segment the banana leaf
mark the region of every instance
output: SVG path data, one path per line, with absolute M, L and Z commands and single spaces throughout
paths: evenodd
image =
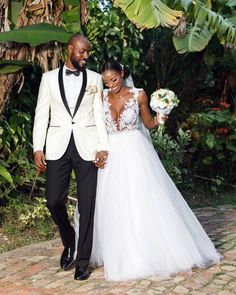
M 191 22 L 188 26 L 186 35 L 182 38 L 173 37 L 173 42 L 176 49 L 179 53 L 184 53 L 189 52 L 200 51 L 204 49 L 214 34 L 217 35 L 222 44 L 229 43 L 236 45 L 236 29 L 233 23 L 233 18 L 231 21 L 225 18 L 204 6 L 199 2 L 197 2 L 195 7 L 194 16 L 195 20 L 193 24 Z
M 114 7 L 120 7 L 126 15 L 132 22 L 136 24 L 136 26 L 142 28 L 140 29 L 159 27 L 157 26 L 173 27 L 177 25 L 179 21 L 179 18 L 183 15 L 182 11 L 173 10 L 170 8 L 160 0 L 114 0 Z
M 212 37 L 213 34 L 208 30 L 207 25 L 206 23 L 203 28 L 198 27 L 200 26 L 196 22 L 194 26 L 193 27 L 190 23 L 188 26 L 186 35 L 182 38 L 173 37 L 173 42 L 177 52 L 183 54 L 183 53 L 201 51 L 205 48 Z
M 26 61 L 21 61 L 5 60 L 1 60 L 0 63 L 0 74 L 5 75 L 3 74 L 8 74 L 15 73 L 25 67 L 30 65 L 30 63 Z
M 60 27 L 51 24 L 45 23 L 37 23 L 39 24 L 35 24 L 18 29 L 6 32 L 1 32 L 0 35 L 0 42 L 14 41 L 16 42 L 23 43 L 27 43 L 31 45 L 31 46 L 35 46 L 52 41 L 57 41 L 61 43 L 66 43 L 71 36 L 71 33 L 68 33 L 67 31 Z

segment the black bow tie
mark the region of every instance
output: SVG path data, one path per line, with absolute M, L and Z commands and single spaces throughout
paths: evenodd
M 76 70 L 72 71 L 73 70 L 66 69 L 66 75 L 69 75 L 74 74 L 75 76 L 79 76 L 80 75 L 80 71 Z

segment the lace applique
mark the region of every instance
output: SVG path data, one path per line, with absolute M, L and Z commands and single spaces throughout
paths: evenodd
M 108 90 L 103 90 L 104 98 L 103 103 L 104 119 L 108 133 L 125 131 L 126 130 L 131 130 L 138 129 L 139 112 L 138 99 L 137 100 L 139 90 L 135 88 L 133 88 L 129 91 L 133 93 L 133 94 L 131 98 L 125 102 L 123 111 L 121 113 L 116 123 L 114 119 L 113 119 L 111 111 L 111 104 L 109 101 L 108 94 Z

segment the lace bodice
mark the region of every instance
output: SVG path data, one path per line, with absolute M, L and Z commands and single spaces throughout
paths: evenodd
M 107 132 L 110 133 L 119 132 L 127 130 L 131 130 L 138 129 L 139 125 L 138 126 L 139 116 L 138 94 L 139 89 L 135 88 L 131 88 L 130 91 L 133 94 L 130 99 L 125 102 L 123 110 L 122 110 L 117 121 L 114 120 L 112 116 L 111 105 L 108 95 L 109 92 L 106 88 L 103 92 L 103 105 L 104 119 L 106 126 Z

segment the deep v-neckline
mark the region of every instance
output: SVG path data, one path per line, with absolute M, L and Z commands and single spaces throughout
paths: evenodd
M 113 115 L 111 107 L 112 103 L 110 101 L 109 96 L 109 92 L 107 92 L 106 97 L 106 99 L 108 104 L 108 108 L 110 115 L 110 117 L 113 123 L 117 130 L 120 130 L 120 123 L 122 119 L 122 117 L 127 108 L 128 104 L 134 99 L 134 89 L 132 88 L 130 88 L 129 93 L 132 93 L 131 97 L 124 102 L 123 107 L 122 107 L 120 112 L 117 117 L 117 120 L 114 119 L 114 113 Z

